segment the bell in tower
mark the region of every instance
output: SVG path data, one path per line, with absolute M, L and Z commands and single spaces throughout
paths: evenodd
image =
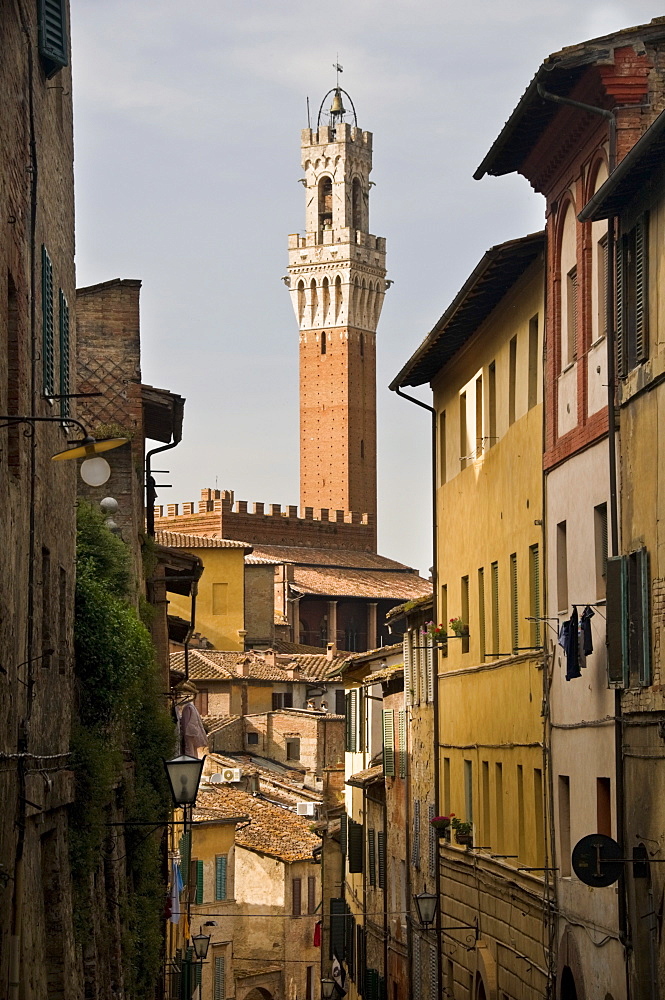
M 337 85 L 325 95 L 319 109 L 316 129 L 302 130 L 301 149 L 305 188 L 305 233 L 289 236 L 289 286 L 300 335 L 300 450 L 301 506 L 376 515 L 376 387 L 375 336 L 385 290 L 385 239 L 369 234 L 369 179 L 372 168 L 372 134 L 359 129 L 355 109 L 350 95 Z

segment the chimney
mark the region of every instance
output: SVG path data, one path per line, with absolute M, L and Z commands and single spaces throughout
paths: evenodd
M 332 661 L 332 660 L 337 654 L 337 647 L 335 642 L 329 642 L 327 645 L 327 657 L 328 661 Z
M 270 666 L 275 667 L 276 665 L 276 655 L 274 650 L 270 649 L 263 652 L 263 657 L 266 663 Z

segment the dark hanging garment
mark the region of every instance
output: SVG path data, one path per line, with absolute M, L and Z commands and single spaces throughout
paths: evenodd
M 558 645 L 562 647 L 565 650 L 567 650 L 568 637 L 570 624 L 570 620 L 568 620 L 561 623 L 558 638 Z
M 565 651 L 567 668 L 566 673 L 566 680 L 569 681 L 576 678 L 581 677 L 578 630 L 579 632 L 579 621 L 577 609 L 578 608 L 574 607 L 570 619 Z
M 589 655 L 593 652 L 593 644 L 591 626 L 591 619 L 595 613 L 590 606 L 587 605 L 584 610 L 580 618 L 581 648 L 585 657 Z

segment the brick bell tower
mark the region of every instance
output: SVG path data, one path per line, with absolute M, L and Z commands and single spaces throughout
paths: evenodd
M 289 236 L 289 288 L 300 332 L 300 501 L 302 507 L 326 508 L 376 516 L 376 330 L 385 292 L 385 239 L 369 234 L 369 177 L 372 167 L 372 134 L 359 129 L 352 101 L 346 92 L 336 86 L 323 97 L 316 128 L 302 130 L 301 145 L 306 207 L 306 233 Z

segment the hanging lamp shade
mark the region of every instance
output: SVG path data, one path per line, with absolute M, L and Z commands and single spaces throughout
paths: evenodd
M 164 762 L 174 802 L 176 806 L 195 805 L 201 775 L 205 758 L 197 758 L 186 755 L 185 754 Z
M 106 451 L 117 448 L 127 443 L 130 439 L 121 437 L 117 438 L 109 438 L 97 440 L 88 434 L 81 442 L 77 442 L 75 447 L 69 448 L 52 456 L 52 461 L 58 461 L 82 458 L 88 458 Z

